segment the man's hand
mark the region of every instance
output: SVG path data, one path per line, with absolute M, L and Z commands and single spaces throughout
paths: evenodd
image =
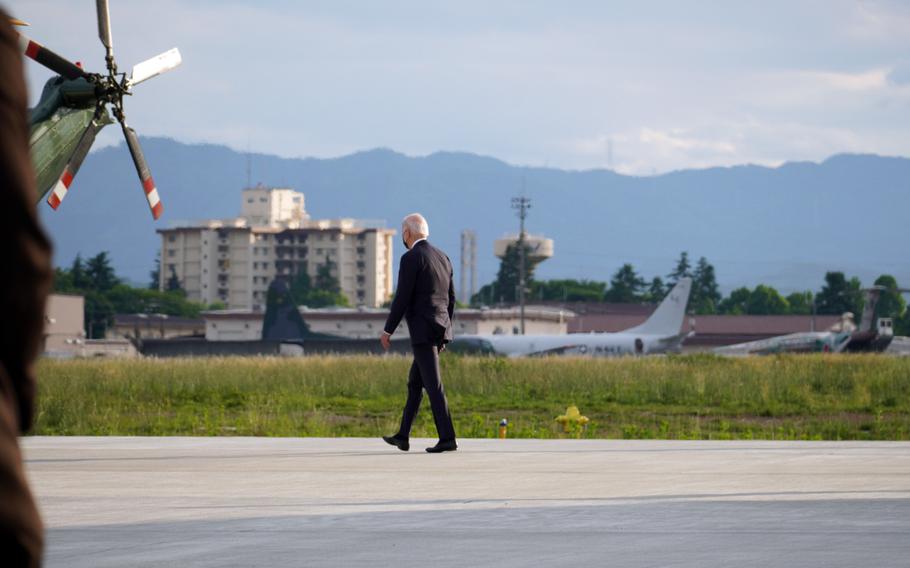
M 380 342 L 384 350 L 388 351 L 390 347 L 390 341 L 391 335 L 384 331 L 383 332 L 380 338 Z

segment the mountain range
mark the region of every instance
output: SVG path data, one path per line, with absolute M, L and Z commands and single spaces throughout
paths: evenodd
M 249 183 L 293 188 L 305 193 L 306 209 L 313 218 L 351 217 L 383 220 L 396 229 L 400 218 L 413 211 L 424 212 L 431 225 L 431 240 L 448 252 L 458 270 L 460 231 L 473 228 L 478 242 L 478 284 L 494 279 L 499 263 L 492 253 L 493 240 L 518 229 L 518 222 L 510 199 L 523 193 L 532 200 L 526 228 L 555 240 L 555 255 L 538 267 L 537 278 L 569 278 L 607 280 L 624 262 L 632 263 L 645 278 L 669 274 L 682 250 L 694 260 L 703 255 L 713 264 L 723 291 L 742 285 L 770 284 L 785 292 L 820 288 L 826 270 L 841 270 L 860 277 L 866 285 L 882 272 L 892 274 L 904 285 L 910 284 L 910 259 L 906 247 L 907 218 L 910 211 L 910 159 L 872 155 L 836 155 L 820 163 L 792 162 L 774 168 L 750 165 L 682 171 L 643 177 L 622 175 L 608 170 L 569 171 L 551 168 L 515 166 L 493 158 L 458 152 L 440 152 L 415 158 L 382 148 L 329 159 L 292 159 L 240 152 L 214 144 L 186 144 L 165 138 L 144 138 L 142 142 L 164 204 L 164 217 L 153 223 L 125 145 L 106 147 L 90 154 L 58 212 L 40 203 L 41 216 L 55 244 L 55 264 L 67 266 L 78 252 L 85 256 L 109 250 L 117 273 L 136 283 L 146 283 L 160 243 L 155 230 L 186 220 L 235 217 L 240 211 L 240 190 Z M 396 241 L 396 255 L 404 250 Z

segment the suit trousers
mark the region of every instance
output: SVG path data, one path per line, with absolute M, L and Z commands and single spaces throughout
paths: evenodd
M 409 374 L 408 387 L 408 396 L 404 409 L 398 436 L 408 439 L 413 421 L 419 409 L 424 389 L 429 397 L 436 427 L 440 441 L 455 441 L 455 433 L 440 375 L 439 364 L 439 354 L 437 346 L 429 344 L 418 344 L 412 346 L 414 358 Z

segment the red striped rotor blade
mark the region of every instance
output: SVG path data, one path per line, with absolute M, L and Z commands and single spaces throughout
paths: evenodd
M 87 75 L 81 68 L 19 32 L 19 46 L 22 53 L 42 65 L 68 79 L 76 79 Z
M 93 143 L 100 128 L 99 124 L 93 119 L 89 124 L 80 139 L 74 151 L 57 182 L 52 189 L 47 201 L 52 208 L 56 210 L 68 192 L 73 180 L 89 151 Z
M 142 151 L 139 142 L 138 137 L 133 129 L 127 126 L 126 121 L 121 121 L 122 128 L 132 157 L 142 184 L 146 199 L 154 219 L 158 220 L 164 210 L 157 189 Z

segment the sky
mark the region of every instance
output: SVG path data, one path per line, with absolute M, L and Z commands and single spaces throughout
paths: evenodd
M 185 61 L 179 69 L 138 86 L 126 109 L 129 122 L 141 135 L 168 136 L 184 142 L 209 142 L 287 157 L 333 157 L 382 146 L 415 156 L 441 151 L 464 151 L 496 157 L 512 164 L 577 169 L 609 168 L 626 174 L 647 175 L 682 169 L 751 163 L 775 166 L 787 161 L 819 161 L 842 152 L 910 156 L 910 1 L 806 0 L 746 2 L 710 1 L 403 1 L 195 0 L 110 0 L 115 52 L 122 69 L 178 45 Z M 103 68 L 103 48 L 98 40 L 94 2 L 87 0 L 0 0 L 10 13 L 33 24 L 24 33 L 92 71 Z M 31 62 L 26 67 L 34 102 L 49 74 Z M 98 147 L 121 142 L 117 129 L 105 129 Z

